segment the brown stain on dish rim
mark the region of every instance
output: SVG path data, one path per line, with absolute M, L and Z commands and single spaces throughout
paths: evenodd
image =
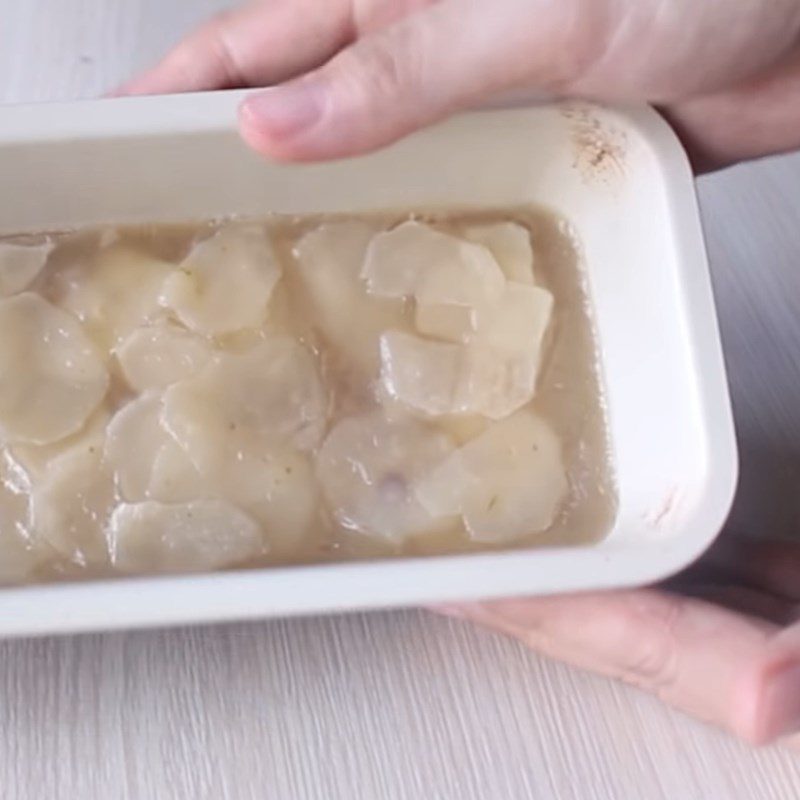
M 565 104 L 560 111 L 569 122 L 574 154 L 573 167 L 578 170 L 586 183 L 600 182 L 610 184 L 619 182 L 625 177 L 627 170 L 627 155 L 628 145 L 627 134 L 623 131 L 612 127 L 598 117 L 595 108 L 586 104 Z
M 660 530 L 670 523 L 670 518 L 677 507 L 680 496 L 680 490 L 678 486 L 673 486 L 666 495 L 663 501 L 647 520 L 652 527 Z

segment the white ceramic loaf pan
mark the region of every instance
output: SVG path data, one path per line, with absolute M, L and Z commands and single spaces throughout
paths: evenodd
M 148 578 L 0 589 L 0 635 L 23 635 L 313 613 L 502 596 L 561 592 L 643 584 L 668 576 L 693 561 L 719 533 L 731 504 L 736 475 L 735 440 L 711 287 L 691 172 L 681 147 L 667 125 L 649 108 L 613 110 L 554 106 L 464 114 L 369 157 L 325 165 L 289 167 L 262 162 L 240 142 L 235 127 L 239 92 L 0 109 L 0 233 L 82 226 L 102 222 L 171 221 L 233 214 L 297 213 L 539 205 L 549 206 L 571 221 L 582 246 L 598 337 L 620 507 L 612 533 L 600 543 L 579 547 L 295 567 L 196 576 Z

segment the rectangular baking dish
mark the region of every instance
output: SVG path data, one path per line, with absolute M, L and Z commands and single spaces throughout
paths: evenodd
M 693 561 L 719 533 L 732 502 L 737 470 L 735 438 L 707 262 L 690 166 L 675 136 L 655 112 L 646 108 L 607 109 L 558 105 L 467 113 L 366 157 L 322 165 L 284 166 L 262 161 L 243 146 L 234 128 L 240 92 L 0 108 L 0 233 L 114 222 L 173 221 L 234 214 L 296 213 L 544 205 L 567 217 L 580 241 L 597 333 L 620 506 L 612 533 L 600 543 L 578 547 L 320 565 L 193 576 L 145 578 L 0 589 L 0 635 L 9 636 L 219 621 L 637 585 L 666 577 Z

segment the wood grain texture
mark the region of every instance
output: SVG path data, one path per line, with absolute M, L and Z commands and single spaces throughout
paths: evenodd
M 799 794 L 800 761 L 777 749 L 755 752 L 632 691 L 530 655 L 514 643 L 420 611 L 260 624 L 0 643 L 0 792 L 5 800 L 242 800 L 267 797 L 279 800 L 524 800 L 531 797 L 567 800 L 751 800 L 786 800 Z M 800 158 L 790 156 L 702 180 L 701 193 L 743 451 L 743 484 L 734 520 L 742 530 L 796 532 L 800 510 L 800 314 Z M 232 3 L 205 0 L 0 0 L 0 102 L 38 101 L 98 95 L 150 61 L 191 24 Z

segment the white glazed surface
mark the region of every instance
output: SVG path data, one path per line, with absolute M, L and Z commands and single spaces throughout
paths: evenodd
M 153 798 L 240 800 L 273 797 L 288 800 L 417 800 L 422 797 L 450 800 L 557 798 L 561 800 L 700 799 L 787 800 L 800 784 L 800 760 L 776 749 L 754 752 L 630 689 L 532 655 L 517 643 L 424 613 L 385 612 L 314 619 L 0 643 L 0 785 L 7 800 L 149 800 Z M 742 448 L 742 484 L 733 523 L 754 533 L 797 533 L 798 507 L 796 456 L 800 446 L 797 406 L 800 377 L 792 355 L 800 346 L 796 309 L 800 160 L 795 155 L 701 180 L 701 194 Z M 95 95 L 157 56 L 181 31 L 234 0 L 109 0 L 101 5 L 83 0 L 0 0 L 0 102 L 50 100 Z

